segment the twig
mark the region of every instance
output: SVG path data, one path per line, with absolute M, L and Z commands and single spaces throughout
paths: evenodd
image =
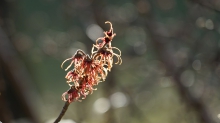
M 55 123 L 59 123 L 62 118 L 67 110 L 69 105 L 70 105 L 69 101 L 66 101 L 64 106 L 63 107 L 63 108 L 58 117 L 54 122 Z

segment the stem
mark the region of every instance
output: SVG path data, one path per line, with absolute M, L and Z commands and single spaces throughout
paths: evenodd
M 63 107 L 63 108 L 58 117 L 54 122 L 55 123 L 59 123 L 59 122 L 62 118 L 67 110 L 69 105 L 70 105 L 69 101 L 66 101 L 64 106 Z

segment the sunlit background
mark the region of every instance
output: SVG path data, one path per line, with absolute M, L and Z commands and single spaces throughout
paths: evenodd
M 61 63 L 67 58 L 71 57 L 77 49 L 81 49 L 90 55 L 92 46 L 97 38 L 103 36 L 103 31 L 109 30 L 109 25 L 105 25 L 105 21 L 111 21 L 113 24 L 114 32 L 117 34 L 111 45 L 117 47 L 122 51 L 122 57 L 123 61 L 122 65 L 114 65 L 113 69 L 109 74 L 105 82 L 99 84 L 96 91 L 81 102 L 75 102 L 70 105 L 63 119 L 62 123 L 209 123 L 220 122 L 220 28 L 220 2 L 213 0 L 206 2 L 200 0 L 95 0 L 0 0 L 0 95 L 0 120 L 4 123 L 52 123 L 58 116 L 64 104 L 61 98 L 62 93 L 69 89 L 65 79 L 65 70 L 60 67 Z

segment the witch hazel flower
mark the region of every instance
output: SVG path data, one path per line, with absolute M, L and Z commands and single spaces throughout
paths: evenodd
M 63 68 L 64 63 L 69 60 L 72 60 L 70 64 L 65 70 L 66 71 L 74 64 L 75 67 L 80 66 L 85 58 L 86 56 L 87 55 L 83 52 L 85 51 L 83 51 L 79 49 L 80 50 L 77 50 L 75 54 L 70 58 L 66 59 L 61 65 L 61 68 Z
M 85 99 L 87 95 L 92 94 L 95 89 L 94 86 L 98 85 L 101 82 L 105 81 L 106 78 L 108 74 L 113 66 L 113 57 L 116 56 L 118 61 L 114 64 L 119 64 L 119 66 L 122 62 L 121 55 L 121 51 L 117 47 L 113 47 L 112 48 L 111 43 L 113 39 L 116 35 L 113 31 L 112 23 L 106 20 L 105 24 L 110 24 L 110 28 L 109 31 L 105 31 L 104 33 L 104 37 L 101 37 L 97 39 L 95 45 L 94 43 L 91 51 L 91 55 L 87 54 L 83 51 L 79 49 L 76 52 L 72 57 L 68 58 L 61 64 L 61 68 L 63 68 L 64 64 L 68 61 L 72 61 L 70 63 L 65 70 L 66 71 L 70 69 L 73 65 L 73 69 L 69 71 L 65 77 L 67 79 L 67 83 L 70 87 L 70 89 L 63 93 L 62 96 L 62 100 L 67 101 L 70 103 L 77 100 L 77 101 L 81 101 L 81 99 Z M 113 50 L 117 50 L 119 52 L 118 54 L 113 51 Z M 101 42 L 98 41 L 101 40 Z
M 107 23 L 111 24 L 110 25 L 110 27 L 109 31 L 104 31 L 105 37 L 101 37 L 96 40 L 96 45 L 100 47 L 103 47 L 108 44 L 110 48 L 111 46 L 111 42 L 116 35 L 116 33 L 113 33 L 113 30 L 112 23 L 108 21 L 104 22 Z M 103 41 L 101 42 L 103 43 L 98 43 L 99 40 Z
M 115 56 L 119 59 L 118 60 L 115 64 L 121 64 L 122 62 L 121 56 L 121 52 L 118 48 L 114 47 L 109 48 L 107 47 L 102 47 L 100 48 L 95 45 L 93 45 L 92 52 L 92 58 L 101 62 L 101 64 L 109 66 L 107 68 L 110 72 L 113 65 L 113 56 Z M 113 50 L 113 49 L 117 49 L 119 52 L 119 54 L 114 53 Z M 94 48 L 97 48 L 96 52 L 95 50 L 94 52 Z

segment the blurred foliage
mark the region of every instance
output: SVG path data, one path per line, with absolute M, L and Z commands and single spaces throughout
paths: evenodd
M 217 11 L 213 10 L 190 1 L 174 0 L 139 0 L 135 1 L 127 0 L 64 0 L 60 1 L 56 0 L 40 0 L 36 1 L 24 0 L 17 1 L 11 0 L 7 0 L 9 7 L 9 16 L 7 19 L 9 37 L 25 63 L 34 81 L 33 85 L 36 89 L 39 96 L 38 102 L 35 102 L 40 120 L 44 122 L 57 117 L 64 103 L 61 99 L 61 94 L 69 88 L 65 81 L 65 71 L 59 67 L 63 60 L 72 56 L 77 49 L 81 49 L 89 53 L 95 40 L 103 35 L 103 30 L 108 30 L 108 26 L 103 23 L 108 20 L 112 22 L 114 31 L 117 35 L 113 40 L 112 45 L 121 49 L 123 62 L 121 66 L 115 65 L 112 71 L 105 82 L 98 85 L 98 90 L 81 102 L 72 103 L 63 119 L 71 119 L 79 123 L 126 123 L 195 123 L 199 123 L 196 111 L 189 107 L 181 97 L 178 91 L 175 83 L 166 66 L 158 55 L 158 51 L 163 49 L 159 49 L 155 47 L 151 30 L 147 28 L 146 23 L 156 24 L 158 28 L 153 31 L 159 32 L 158 37 L 165 39 L 164 45 L 168 50 L 163 52 L 169 52 L 174 59 L 172 59 L 177 69 L 183 67 L 186 69 L 181 73 L 181 81 L 189 90 L 195 98 L 199 98 L 204 103 L 213 119 L 219 122 L 218 115 L 220 111 L 219 78 L 220 77 L 219 50 L 220 45 L 219 41 L 220 25 L 219 21 L 220 15 Z M 153 23 L 147 21 L 143 18 L 149 15 L 153 18 Z

